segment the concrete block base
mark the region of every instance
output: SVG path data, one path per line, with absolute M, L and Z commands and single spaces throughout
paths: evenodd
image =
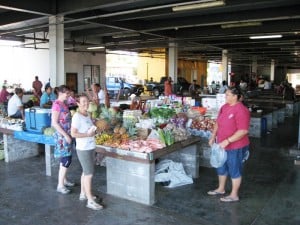
M 161 158 L 162 159 L 168 159 L 172 160 L 176 162 L 180 162 L 182 163 L 185 170 L 186 174 L 193 177 L 194 178 L 198 178 L 199 176 L 199 152 L 197 146 L 198 145 L 191 145 L 175 152 L 173 152 Z
M 106 158 L 107 178 L 107 193 L 116 196 L 144 204 L 149 205 L 154 204 L 155 200 L 155 186 L 154 177 L 155 167 L 154 162 L 149 164 L 129 161 L 124 160 L 115 158 L 108 157 Z
M 257 138 L 261 137 L 262 133 L 261 132 L 262 127 L 261 126 L 261 119 L 262 118 L 258 117 L 257 118 L 251 117 L 250 123 L 249 134 L 250 137 L 257 137 Z
M 209 146 L 208 141 L 207 139 L 198 143 L 197 146 L 199 153 L 199 165 L 202 167 L 212 168 L 212 165 L 211 167 L 210 163 L 211 147 Z
M 9 135 L 3 134 L 4 145 L 4 149 L 5 161 L 6 162 L 18 161 L 19 160 L 36 156 L 39 154 L 39 145 L 36 143 L 29 142 L 21 140 L 16 139 L 11 135 Z

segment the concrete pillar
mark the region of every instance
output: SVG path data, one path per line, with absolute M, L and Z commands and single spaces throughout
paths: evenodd
M 176 84 L 177 82 L 177 68 L 178 54 L 177 43 L 171 43 L 169 44 L 168 59 L 168 67 L 169 75 Z
M 270 77 L 270 81 L 273 82 L 274 82 L 275 70 L 275 60 L 272 59 L 271 62 Z
M 50 67 L 49 70 L 51 82 L 51 84 L 53 87 L 65 84 L 64 58 L 64 23 L 63 25 L 64 17 L 62 16 L 50 16 L 49 19 L 49 63 Z
M 251 72 L 257 74 L 257 57 L 253 57 L 252 59 L 252 63 Z
M 224 80 L 228 81 L 228 57 L 227 53 L 228 55 L 228 50 L 224 49 L 223 51 L 222 49 L 222 80 Z

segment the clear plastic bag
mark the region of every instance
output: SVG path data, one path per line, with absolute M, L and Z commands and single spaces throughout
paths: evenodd
M 215 143 L 214 143 L 211 148 L 211 152 L 210 161 L 211 166 L 215 168 L 219 168 L 219 167 L 223 166 L 227 159 L 227 153 L 219 144 Z
M 193 184 L 193 180 L 190 176 L 186 175 L 186 173 L 184 169 L 183 164 L 179 162 L 174 162 L 171 160 L 166 160 L 168 159 L 160 161 L 156 166 L 155 177 L 155 182 L 159 182 L 163 183 L 165 187 L 172 188 L 189 184 Z

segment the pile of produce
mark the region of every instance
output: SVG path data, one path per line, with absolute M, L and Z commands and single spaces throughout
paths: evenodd
M 103 119 L 98 119 L 97 121 L 96 119 L 95 126 L 97 127 L 97 131 L 100 133 L 106 131 L 108 131 L 110 128 L 109 122 L 107 120 Z
M 162 142 L 165 146 L 169 146 L 173 144 L 174 144 L 175 141 L 174 136 L 171 130 L 165 129 L 158 129 L 158 133 L 160 138 L 161 144 Z
M 120 125 L 122 121 L 122 117 L 121 113 L 116 110 L 117 109 L 111 108 L 101 107 L 101 112 L 99 118 L 102 119 L 106 120 L 111 126 L 111 128 L 113 128 Z
M 191 134 L 182 126 L 177 126 L 174 124 L 169 123 L 165 128 L 164 126 L 163 130 L 165 134 L 167 133 L 167 138 L 169 138 L 168 136 L 169 136 L 168 132 L 170 132 L 171 133 L 173 138 L 174 138 L 174 142 L 176 142 L 186 140 L 190 137 Z M 169 145 L 167 142 L 166 145 Z
M 171 117 L 172 118 L 175 114 L 176 116 L 176 112 L 175 109 L 167 108 L 152 108 L 150 111 L 150 115 L 153 120 L 154 120 L 157 125 L 167 123 Z
M 176 114 L 176 111 L 172 108 L 152 108 L 148 114 L 144 114 L 143 116 L 141 110 L 125 110 L 122 117 L 113 109 L 109 109 L 105 108 L 97 119 L 95 123 L 98 129 L 99 134 L 96 137 L 96 144 L 106 146 L 137 152 L 151 152 L 171 145 L 177 142 L 185 140 L 189 138 L 191 134 L 190 130 L 212 130 L 214 125 L 215 121 L 202 116 L 198 116 L 193 119 L 189 119 L 186 113 L 180 112 Z M 189 129 L 185 128 L 190 125 Z
M 123 114 L 123 127 L 125 127 L 127 129 L 131 128 L 136 126 L 136 123 L 138 123 L 140 117 L 141 119 L 142 115 L 142 111 L 140 110 L 125 110 Z
M 187 128 L 190 133 L 195 136 L 199 136 L 201 137 L 208 138 L 210 137 L 214 127 L 214 125 L 216 122 L 216 120 L 214 119 L 202 117 L 200 117 L 192 120 L 192 122 L 189 128 Z
M 52 136 L 54 134 L 55 130 L 53 127 L 48 127 L 43 130 L 43 134 L 47 136 Z
M 180 127 L 185 128 L 186 124 L 188 120 L 188 118 L 186 114 L 184 113 L 178 113 L 171 118 L 170 119 L 169 121 L 177 127 Z
M 92 102 L 89 103 L 88 112 L 91 113 L 91 117 L 94 119 L 98 118 L 100 111 L 99 107 L 94 103 Z
M 200 117 L 193 119 L 190 127 L 192 129 L 208 131 L 212 131 L 214 127 L 215 121 L 216 123 L 215 119 L 213 119 L 206 117 Z
M 97 145 L 105 145 L 108 141 L 112 139 L 112 135 L 107 133 L 100 133 L 102 134 L 98 134 L 95 136 L 95 140 Z
M 122 117 L 120 116 L 122 115 L 113 108 L 110 108 L 102 107 L 101 110 L 99 117 L 97 117 L 95 121 L 95 125 L 97 128 L 97 132 L 99 133 L 104 132 L 108 132 L 112 131 L 115 127 L 120 126 Z
M 102 145 L 110 147 L 118 148 L 122 148 L 122 145 L 127 144 L 129 141 L 129 135 L 126 133 L 122 134 L 118 133 L 119 134 L 115 133 L 112 134 L 108 133 L 100 133 L 102 134 L 97 134 L 95 138 L 96 140 L 96 144 L 98 145 Z

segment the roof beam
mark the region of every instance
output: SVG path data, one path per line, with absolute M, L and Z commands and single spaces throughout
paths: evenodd
M 56 1 L 50 0 L 31 0 L 21 1 L 1 0 L 0 5 L 0 9 L 3 9 L 11 11 L 16 11 L 31 14 L 39 15 L 44 16 L 51 15 L 56 12 L 53 9 L 53 5 L 54 3 L 54 6 Z

